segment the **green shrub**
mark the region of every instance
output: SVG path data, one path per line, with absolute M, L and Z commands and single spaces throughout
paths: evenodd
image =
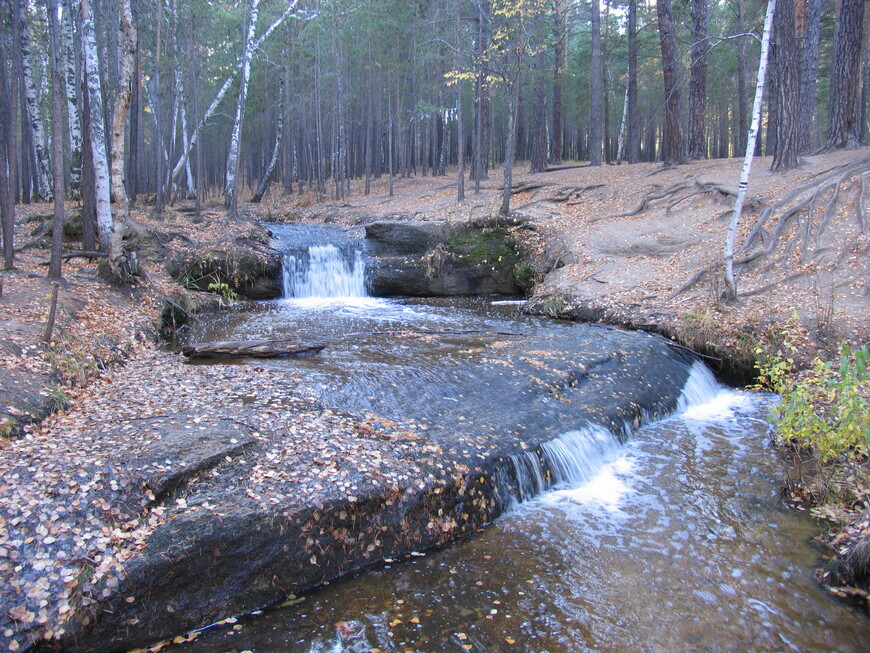
M 840 346 L 840 356 L 838 361 L 815 360 L 812 368 L 800 374 L 795 374 L 793 357 L 797 349 L 787 338 L 780 349 L 758 364 L 761 384 L 781 395 L 781 401 L 773 410 L 778 436 L 782 441 L 812 452 L 820 462 L 827 463 L 842 457 L 852 459 L 864 457 L 870 452 L 870 355 L 867 344 L 855 351 L 843 342 Z

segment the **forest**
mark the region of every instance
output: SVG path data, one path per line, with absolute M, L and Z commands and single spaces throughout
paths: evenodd
M 131 203 L 152 206 L 157 214 L 175 201 L 222 202 L 234 213 L 239 200 L 258 202 L 264 194 L 314 192 L 319 199 L 345 197 L 356 179 L 368 194 L 372 179 L 408 177 L 444 174 L 457 165 L 458 197 L 463 198 L 465 177 L 475 186 L 503 162 L 508 180 L 513 159 L 528 161 L 533 173 L 570 161 L 589 161 L 591 165 L 662 161 L 667 164 L 744 154 L 767 4 L 753 0 L 630 1 L 500 0 L 397 2 L 393 0 L 270 1 L 124 0 L 4 0 L 0 6 L 0 128 L 3 133 L 0 171 L 6 267 L 13 266 L 12 205 L 63 197 L 83 203 L 86 249 L 109 248 L 113 274 L 122 279 L 134 262 L 121 263 L 123 226 Z M 768 82 L 756 152 L 774 155 L 774 169 L 795 168 L 801 153 L 858 145 L 866 136 L 870 54 L 861 45 L 868 28 L 862 0 L 778 0 L 770 45 Z

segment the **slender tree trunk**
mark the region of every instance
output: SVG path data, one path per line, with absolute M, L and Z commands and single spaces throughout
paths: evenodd
M 590 149 L 589 158 L 591 166 L 600 166 L 602 162 L 602 62 L 601 44 L 600 5 L 599 0 L 591 0 L 591 34 L 592 42 L 590 68 L 590 96 L 591 100 L 590 121 Z
M 57 0 L 47 0 L 47 8 L 49 28 L 49 49 L 52 97 L 53 165 L 53 183 L 54 215 L 52 225 L 52 238 L 51 253 L 48 277 L 56 280 L 60 279 L 62 274 L 61 255 L 63 227 L 65 220 L 63 167 L 64 163 L 63 111 L 64 81 L 62 71 L 60 44 L 61 40 Z
M 746 37 L 741 37 L 738 42 L 737 57 L 737 80 L 738 84 L 737 93 L 738 133 L 738 148 L 741 152 L 745 148 L 749 125 L 746 108 L 747 88 Z M 737 0 L 737 29 L 740 34 L 745 33 L 745 0 Z
M 268 187 L 271 178 L 276 167 L 282 144 L 284 121 L 284 93 L 285 79 L 284 70 L 282 69 L 279 82 L 279 105 L 277 109 L 277 116 L 276 135 L 274 148 L 269 162 L 262 176 L 257 189 L 251 200 L 252 203 L 260 203 Z
M 861 146 L 861 132 L 859 103 L 861 98 L 861 55 L 865 0 L 841 0 L 836 30 L 834 62 L 832 70 L 828 138 L 824 149 L 855 148 Z
M 243 125 L 247 100 L 248 83 L 250 78 L 250 71 L 254 50 L 256 27 L 259 5 L 259 0 L 251 0 L 251 4 L 247 37 L 245 41 L 241 65 L 241 73 L 238 102 L 230 143 L 230 150 L 227 162 L 225 192 L 225 205 L 228 209 L 230 218 L 235 219 L 237 215 L 238 200 L 237 179 L 239 168 L 239 157 L 241 130 Z
M 22 64 L 22 71 L 25 89 L 25 97 L 28 119 L 33 140 L 33 146 L 36 159 L 37 194 L 41 202 L 48 202 L 52 200 L 51 159 L 43 128 L 43 121 L 39 109 L 36 81 L 33 76 L 30 44 L 26 28 L 21 30 Z
M 126 254 L 123 247 L 123 237 L 129 222 L 129 203 L 126 192 L 125 175 L 125 140 L 126 120 L 131 101 L 135 52 L 137 36 L 132 20 L 130 0 L 119 0 L 119 20 L 120 26 L 117 58 L 119 66 L 118 92 L 116 96 L 112 120 L 112 138 L 111 167 L 112 189 L 117 207 L 117 211 L 109 237 L 108 262 L 112 277 L 119 282 L 127 282 L 130 276 L 138 272 L 138 264 L 134 252 Z
M 82 154 L 82 222 L 83 226 L 82 243 L 82 248 L 87 251 L 97 251 L 96 228 L 96 216 L 97 192 L 95 181 L 93 154 L 93 145 L 91 141 L 91 116 L 90 103 L 88 97 L 88 89 L 85 78 L 82 82 L 80 89 L 81 93 L 83 137 Z M 78 42 L 79 49 L 81 53 L 81 42 Z M 84 68 L 84 59 L 82 55 L 82 65 Z
M 685 163 L 684 143 L 681 124 L 682 116 L 682 105 L 680 83 L 679 58 L 677 48 L 671 0 L 658 0 L 656 4 L 658 14 L 665 96 L 665 108 L 666 112 L 663 163 L 667 166 Z
M 563 146 L 563 78 L 567 65 L 567 17 L 566 0 L 555 0 L 554 5 L 555 36 L 554 57 L 553 108 L 553 126 L 550 144 L 550 161 L 555 164 L 561 163 Z
M 465 198 L 465 146 L 463 122 L 462 84 L 461 80 L 457 80 L 456 85 L 457 121 L 457 201 L 462 202 Z M 454 66 L 458 71 L 461 64 L 461 45 L 462 41 L 461 24 L 461 7 L 457 7 L 456 14 L 456 36 Z
M 545 50 L 542 48 L 534 57 L 535 62 L 534 105 L 532 119 L 531 166 L 530 173 L 538 173 L 546 171 L 548 159 L 547 128 L 546 101 L 546 79 L 545 75 L 547 63 Z
M 159 215 L 163 213 L 165 205 L 165 177 L 166 157 L 164 153 L 165 141 L 163 123 L 163 97 L 161 79 L 161 73 L 163 65 L 163 0 L 157 0 L 155 57 L 154 62 L 154 70 L 151 82 L 152 86 L 151 90 L 145 89 L 148 101 L 152 108 L 152 118 L 154 133 L 153 139 L 155 147 L 156 166 L 155 181 L 155 213 Z
M 507 101 L 508 107 L 508 119 L 507 132 L 505 136 L 505 150 L 502 201 L 499 212 L 504 216 L 510 216 L 510 201 L 512 193 L 512 179 L 516 130 L 516 119 L 519 100 L 521 81 L 518 77 L 508 85 Z
M 11 107 L 10 97 L 14 97 L 14 92 L 10 92 L 10 86 L 7 73 L 5 38 L 0 38 L 0 222 L 2 229 L 4 268 L 10 269 L 14 266 L 14 250 L 13 246 L 14 232 L 14 193 L 10 183 L 10 175 L 8 171 L 14 170 L 15 162 L 13 142 L 14 142 L 14 119 Z M 0 25 L 4 24 L 0 17 Z
M 113 227 L 113 220 L 110 208 L 110 174 L 106 148 L 107 141 L 103 120 L 104 110 L 95 30 L 89 0 L 80 0 L 83 58 L 85 66 L 90 118 L 87 126 L 90 138 L 96 196 L 96 210 L 97 230 L 101 248 L 107 252 Z
M 640 159 L 640 134 L 637 79 L 637 57 L 638 53 L 637 34 L 637 0 L 629 0 L 628 31 L 628 70 L 627 93 L 626 97 L 628 130 L 627 157 L 628 163 L 638 163 Z
M 692 33 L 690 78 L 689 99 L 689 158 L 694 159 L 705 159 L 707 155 L 705 137 L 706 95 L 707 60 L 709 45 L 707 40 L 708 32 L 708 19 L 709 13 L 708 0 L 692 0 Z
M 799 97 L 800 88 L 799 61 L 795 28 L 794 4 L 793 0 L 778 0 L 770 46 L 771 54 L 772 74 L 776 81 L 773 125 L 775 132 L 775 140 L 771 170 L 781 172 L 796 168 L 799 164 L 800 137 L 798 121 L 800 108 Z
M 63 5 L 62 41 L 63 51 L 63 69 L 65 85 L 64 93 L 66 97 L 69 138 L 69 153 L 70 165 L 69 194 L 71 199 L 77 200 L 81 199 L 82 136 L 79 118 L 80 113 L 77 100 L 78 96 L 77 69 L 75 58 L 75 49 L 74 22 L 72 16 L 72 0 L 66 0 Z
M 737 301 L 737 289 L 733 266 L 734 244 L 748 187 L 757 137 L 761 120 L 761 112 L 773 19 L 776 8 L 777 0 L 769 0 L 766 15 L 760 54 L 755 97 L 752 109 L 752 122 L 748 135 L 743 165 L 737 195 L 726 235 L 724 250 L 724 262 L 725 300 L 730 301 Z
M 628 88 L 626 87 L 624 102 L 623 107 L 622 117 L 618 134 L 618 141 L 616 157 L 616 163 L 620 164 L 623 158 L 624 154 L 625 137 L 626 129 L 628 106 Z

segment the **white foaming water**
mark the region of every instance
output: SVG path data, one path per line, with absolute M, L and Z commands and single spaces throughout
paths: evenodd
M 569 432 L 543 444 L 535 451 L 512 456 L 512 461 L 522 501 L 552 490 L 557 490 L 543 499 L 548 502 L 567 500 L 582 503 L 595 503 L 616 512 L 620 498 L 630 491 L 624 479 L 632 469 L 631 460 L 621 455 L 622 449 L 616 436 L 600 425 L 592 424 L 583 429 Z M 678 399 L 675 413 L 683 418 L 706 419 L 727 415 L 727 411 L 742 399 L 738 393 L 724 389 L 704 364 L 695 361 Z
M 310 245 L 306 256 L 286 253 L 283 262 L 283 292 L 285 298 L 362 298 L 367 296 L 365 281 L 365 261 L 362 251 L 356 249 L 351 260 L 335 245 Z

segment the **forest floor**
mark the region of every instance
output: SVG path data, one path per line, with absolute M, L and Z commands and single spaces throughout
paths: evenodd
M 536 175 L 517 174 L 512 209 L 522 222 L 514 232 L 541 275 L 530 307 L 543 313 L 658 331 L 699 352 L 743 370 L 750 369 L 758 347 L 776 348 L 787 330 L 800 337 L 807 362 L 818 353 L 832 354 L 841 340 L 860 346 L 870 339 L 870 263 L 866 188 L 870 179 L 870 148 L 810 157 L 800 169 L 784 174 L 768 173 L 769 159 L 757 159 L 737 247 L 747 239 L 760 219 L 767 221 L 743 255 L 755 253 L 755 259 L 739 269 L 740 302 L 726 305 L 718 266 L 741 161 L 709 160 L 667 170 L 656 164 L 568 168 Z M 163 472 L 157 459 L 129 437 L 146 421 L 177 412 L 186 424 L 210 425 L 228 396 L 257 395 L 276 384 L 269 371 L 251 365 L 239 369 L 229 385 L 208 366 L 180 366 L 179 356 L 154 341 L 164 300 L 177 288 L 160 265 L 144 260 L 146 275 L 133 287 L 117 291 L 98 278 L 96 263 L 78 257 L 66 262 L 51 345 L 42 343 L 53 288 L 45 278 L 48 254 L 44 224 L 50 205 L 17 206 L 16 269 L 2 273 L 0 305 L 0 434 L 21 436 L 0 441 L 0 603 L 10 611 L 0 617 L 0 643 L 13 652 L 35 640 L 61 636 L 70 616 L 91 600 L 80 585 L 81 560 L 91 563 L 87 587 L 116 588 L 125 561 L 138 552 L 154 529 L 166 520 L 164 508 L 147 499 L 139 511 L 123 509 L 112 498 L 123 486 Z M 387 196 L 387 180 L 376 180 L 368 197 L 354 183 L 353 194 L 340 201 L 317 202 L 312 193 L 268 198 L 260 205 L 242 205 L 241 215 L 252 220 L 305 220 L 357 225 L 381 219 L 462 221 L 492 216 L 501 202 L 497 169 L 477 193 L 469 183 L 465 202 L 456 203 L 454 177 L 396 178 L 393 197 Z M 133 212 L 140 225 L 161 234 L 179 234 L 194 247 L 215 248 L 250 229 L 249 222 L 228 223 L 214 206 L 196 222 L 179 206 L 158 217 L 145 208 Z M 340 441 L 348 432 L 371 427 L 311 409 L 302 379 L 293 395 L 278 402 L 297 406 L 282 428 L 294 432 L 294 443 Z M 386 424 L 384 437 L 354 454 L 385 470 L 380 460 L 397 456 L 393 471 L 413 477 L 415 463 L 386 443 L 405 440 L 407 428 Z M 870 537 L 866 493 L 843 518 L 849 540 L 832 538 L 837 549 Z M 233 419 L 246 422 L 257 440 L 276 416 L 276 405 L 268 401 Z M 104 461 L 117 460 L 121 450 L 129 461 L 144 455 L 140 470 L 100 468 Z M 276 473 L 266 464 L 248 492 L 261 493 Z M 808 207 L 813 219 L 787 209 L 798 204 Z

